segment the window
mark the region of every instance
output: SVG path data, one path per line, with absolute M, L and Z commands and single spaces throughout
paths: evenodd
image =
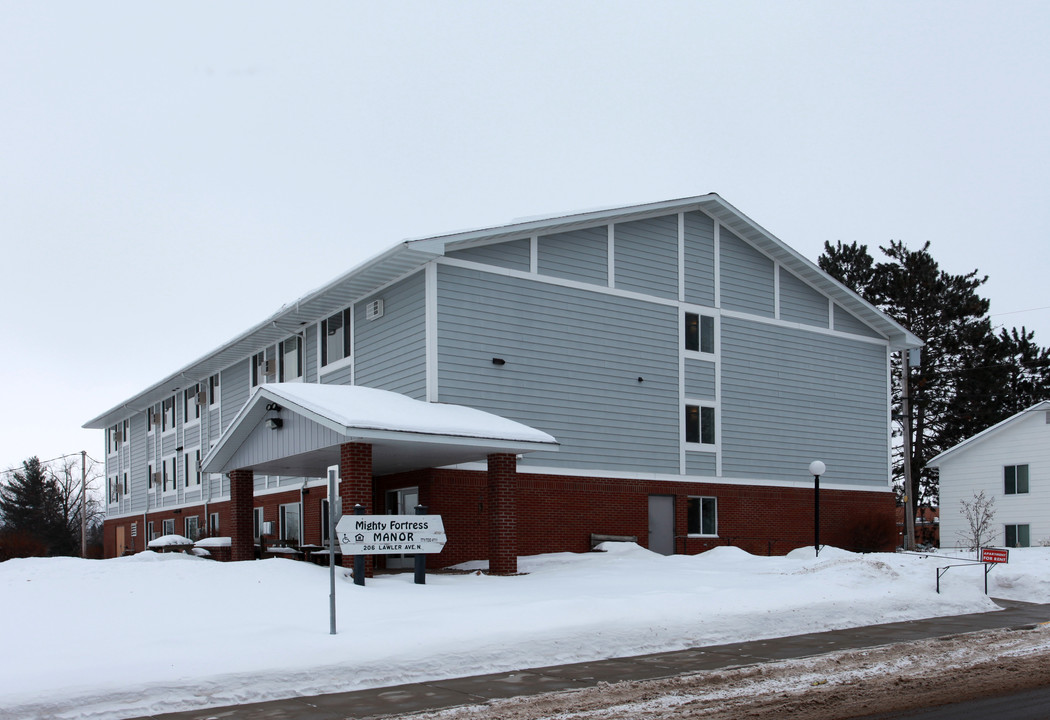
M 326 366 L 351 355 L 351 309 L 348 308 L 331 316 L 321 322 L 321 365 Z
M 714 407 L 709 406 L 687 405 L 685 409 L 685 439 L 687 443 L 709 444 L 713 445 L 715 441 L 715 418 Z
M 280 532 L 280 539 L 290 544 L 299 544 L 300 540 L 300 507 L 298 503 L 292 503 L 279 506 Z
M 119 493 L 118 476 L 115 475 L 107 481 L 108 499 L 108 503 L 116 503 L 119 499 Z
M 190 423 L 200 418 L 200 407 L 197 401 L 197 395 L 200 389 L 200 385 L 196 384 L 184 390 L 184 402 L 183 406 L 184 412 L 184 423 Z
M 1005 545 L 1008 547 L 1030 547 L 1030 536 L 1028 524 L 1014 524 L 1005 526 Z
M 165 519 L 162 521 L 163 535 L 173 535 L 175 532 L 175 525 L 173 517 L 172 519 Z
M 124 472 L 122 478 L 122 494 L 127 495 L 129 491 L 129 477 L 127 472 Z
M 199 469 L 200 463 L 200 449 L 184 454 L 184 487 L 200 486 L 201 482 L 201 474 Z
M 147 526 L 147 542 L 151 541 L 156 538 L 154 527 L 154 521 L 148 521 Z
M 216 373 L 209 378 L 209 405 L 214 405 L 219 402 L 219 397 L 220 377 L 218 373 Z
M 162 405 L 162 409 L 161 428 L 162 432 L 172 431 L 176 428 L 175 398 L 173 397 L 164 401 Z
M 320 501 L 321 525 L 321 545 L 326 546 L 329 544 L 330 536 L 330 519 L 329 500 L 323 497 Z
M 263 507 L 257 507 L 253 509 L 253 526 L 254 538 L 257 542 L 262 538 L 263 514 Z
M 717 499 L 713 497 L 689 497 L 688 502 L 688 520 L 687 532 L 691 535 L 717 535 Z
M 177 488 L 177 469 L 176 458 L 173 456 L 162 461 L 162 486 L 163 492 L 174 492 Z
M 149 434 L 153 433 L 154 429 L 154 415 L 156 412 L 156 407 L 151 407 L 146 409 L 146 419 L 147 433 Z
M 184 536 L 195 541 L 199 539 L 198 516 L 189 516 L 184 518 L 184 530 L 185 528 Z
M 154 488 L 154 467 L 151 463 L 147 467 L 147 486 L 150 491 Z
M 714 353 L 715 338 L 714 325 L 714 317 L 686 312 L 685 317 L 685 336 L 684 341 L 686 350 L 707 353 Z
M 211 536 L 219 536 L 219 513 L 214 512 L 210 514 L 209 523 L 208 529 Z
M 1029 479 L 1028 464 L 1023 465 L 1004 466 L 1004 478 L 1005 494 L 1009 495 L 1018 494 L 1025 494 L 1029 493 Z
M 280 358 L 279 381 L 283 382 L 300 378 L 302 375 L 302 338 L 297 335 L 280 343 Z

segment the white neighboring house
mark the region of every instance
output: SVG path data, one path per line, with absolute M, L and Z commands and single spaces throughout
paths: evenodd
M 940 476 L 940 508 L 941 548 L 957 546 L 968 529 L 961 507 L 962 501 L 971 501 L 975 493 L 983 490 L 986 496 L 994 499 L 993 544 L 1010 547 L 1023 547 L 1050 542 L 1050 401 L 1043 401 L 954 446 L 931 459 L 927 466 L 938 468 Z

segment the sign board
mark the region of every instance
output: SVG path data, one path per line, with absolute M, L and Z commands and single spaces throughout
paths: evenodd
M 440 515 L 344 515 L 336 525 L 337 537 L 344 555 L 398 554 L 437 553 L 442 550 L 446 540 L 442 519 Z
M 980 561 L 984 563 L 1008 563 L 1008 550 L 999 548 L 981 548 L 980 553 Z

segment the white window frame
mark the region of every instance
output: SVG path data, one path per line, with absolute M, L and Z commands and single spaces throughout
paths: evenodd
M 178 464 L 177 455 L 172 455 L 164 457 L 161 462 L 161 480 L 162 494 L 166 496 L 176 495 L 178 488 L 177 482 L 178 468 Z M 169 491 L 169 484 L 168 480 L 169 466 L 172 477 L 170 479 L 171 488 Z
M 681 347 L 685 357 L 697 359 L 712 360 L 717 356 L 719 348 L 719 317 L 708 309 L 691 308 L 687 307 L 682 310 L 682 328 Z M 688 349 L 687 344 L 689 321 L 689 315 L 697 316 L 698 320 L 697 339 L 697 349 Z M 705 320 L 710 322 L 710 350 L 702 349 L 706 346 L 704 341 L 707 336 L 704 332 Z
M 718 421 L 717 405 L 714 401 L 693 399 L 686 398 L 682 410 L 682 433 L 681 440 L 687 450 L 715 451 L 718 446 L 719 434 L 717 425 Z M 689 441 L 689 410 L 694 407 L 698 409 L 698 437 L 702 440 L 699 442 Z M 708 443 L 702 442 L 705 426 L 704 415 L 710 415 L 712 442 Z
M 194 541 L 198 540 L 200 537 L 200 519 L 198 515 L 188 515 L 184 517 L 184 536 Z M 194 532 L 191 534 L 189 526 L 192 520 L 194 527 Z
M 278 536 L 281 541 L 287 543 L 294 539 L 288 537 L 286 516 L 288 508 L 294 507 L 296 512 L 295 535 L 294 541 L 296 545 L 302 545 L 302 504 L 298 502 L 288 503 L 279 505 L 279 521 Z
M 209 536 L 218 536 L 220 528 L 220 516 L 218 512 L 213 512 L 209 514 L 208 523 L 208 532 Z
M 687 501 L 687 533 L 688 537 L 718 537 L 718 498 L 715 496 L 688 496 Z M 714 506 L 714 531 L 710 533 L 703 532 L 703 507 L 706 501 L 710 501 Z M 699 514 L 698 522 L 701 532 L 689 532 L 689 506 L 693 500 L 699 501 Z
M 201 387 L 200 383 L 185 389 L 182 394 L 183 398 L 183 424 L 184 428 L 190 427 L 199 423 L 201 418 L 200 407 L 197 403 L 197 395 Z
M 147 522 L 147 526 L 146 535 L 147 533 L 146 543 L 150 542 L 156 538 L 154 527 L 154 521 L 151 520 Z
M 200 487 L 202 482 L 202 474 L 199 469 L 200 465 L 201 452 L 199 448 L 195 448 L 184 452 L 183 457 L 184 483 L 184 488 L 188 489 Z M 194 480 L 191 484 L 191 476 Z
M 208 382 L 209 402 L 209 407 L 212 407 L 220 403 L 221 398 L 221 383 L 220 372 L 209 376 Z
M 175 522 L 174 518 L 170 518 L 162 520 L 162 535 L 171 535 L 175 534 Z
M 318 363 L 323 373 L 347 366 L 352 363 L 354 350 L 353 333 L 353 305 L 330 315 L 318 322 Z M 328 321 L 338 315 L 342 317 L 343 345 L 342 350 L 349 350 L 335 360 L 329 361 L 327 357 L 328 353 L 327 328 Z
M 169 399 L 164 401 L 160 404 L 161 410 L 161 435 L 165 436 L 175 432 L 177 427 L 177 405 L 176 396 L 172 395 Z M 169 419 L 170 419 L 170 426 L 168 428 Z M 167 404 L 170 399 L 170 406 Z M 170 408 L 170 418 L 169 417 L 169 406 Z
M 1005 547 L 1031 547 L 1031 523 L 1006 523 L 1003 527 L 1003 542 Z M 1018 544 L 1018 539 L 1019 529 L 1023 527 L 1027 535 L 1028 544 L 1022 545 Z M 1008 528 L 1014 528 L 1015 544 L 1011 546 L 1008 541 Z
M 262 536 L 263 525 L 265 521 L 264 507 L 253 507 L 253 528 L 254 540 L 260 543 Z
M 278 378 L 279 382 L 302 382 L 304 374 L 304 369 L 303 338 L 299 335 L 294 335 L 279 343 L 277 355 L 278 359 Z M 293 357 L 296 364 L 297 370 L 296 374 L 290 375 L 288 371 L 287 359 L 290 354 Z M 290 352 L 285 348 L 289 344 L 296 346 Z
M 1003 465 L 1003 481 L 1004 495 L 1008 496 L 1023 495 L 1029 495 L 1031 491 L 1030 488 L 1030 475 L 1029 464 L 1025 463 L 1009 465 Z M 1007 473 L 1012 467 L 1014 476 L 1013 478 L 1014 491 L 1009 493 L 1007 483 Z M 1019 469 L 1024 467 L 1024 485 L 1025 489 L 1023 491 L 1019 489 Z

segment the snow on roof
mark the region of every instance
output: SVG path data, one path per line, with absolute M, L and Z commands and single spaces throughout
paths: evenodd
M 184 536 L 176 534 L 169 534 L 160 536 L 149 542 L 147 546 L 152 548 L 157 547 L 182 546 L 191 546 L 195 542 Z
M 229 537 L 210 537 L 199 540 L 195 543 L 195 547 L 201 548 L 204 547 L 232 547 L 232 539 Z
M 304 383 L 277 383 L 261 386 L 265 391 L 302 409 L 324 417 L 347 428 L 419 433 L 430 435 L 441 435 L 556 444 L 553 436 L 523 424 L 482 410 L 458 405 L 420 401 L 398 393 L 366 387 Z

